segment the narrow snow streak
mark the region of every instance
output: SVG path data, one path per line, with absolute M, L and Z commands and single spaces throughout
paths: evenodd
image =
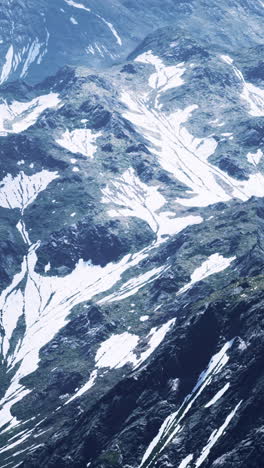
M 166 267 L 158 267 L 160 268 L 155 268 L 129 280 L 120 287 L 117 291 L 110 295 L 102 299 L 99 303 L 100 304 L 123 300 L 135 294 L 142 288 L 147 284 L 149 284 L 158 278 L 166 269 Z
M 108 27 L 116 39 L 117 43 L 121 46 L 122 45 L 122 41 L 119 35 L 113 25 L 113 24 L 107 21 L 103 18 L 98 15 L 97 15 Z
M 211 275 L 222 271 L 229 267 L 229 265 L 237 258 L 235 257 L 225 258 L 218 253 L 211 255 L 207 260 L 203 262 L 201 266 L 199 267 L 192 273 L 190 282 L 179 290 L 177 295 L 181 294 L 185 292 L 189 289 L 196 283 L 206 278 Z
M 76 8 L 85 10 L 89 12 L 91 11 L 91 9 L 86 7 L 81 3 L 76 2 L 72 0 L 64 0 L 68 5 Z
M 193 454 L 188 455 L 184 460 L 183 459 L 179 466 L 178 468 L 187 468 L 190 463 L 193 459 Z
M 30 436 L 32 432 L 32 430 L 30 430 L 18 440 L 12 443 L 13 444 L 8 444 L 0 450 L 0 453 L 2 453 L 10 450 L 24 442 Z
M 50 35 L 48 35 L 46 43 L 43 44 L 39 42 L 39 41 L 37 37 L 31 44 L 27 46 L 25 51 L 23 51 L 27 54 L 27 58 L 24 62 L 21 74 L 20 73 L 20 78 L 24 78 L 27 74 L 30 66 L 33 63 L 37 60 L 37 63 L 40 63 L 43 57 L 47 51 L 47 44 L 49 36 Z M 45 50 L 41 53 L 41 49 L 44 45 Z
M 230 383 L 227 383 L 223 388 L 219 390 L 215 396 L 205 405 L 205 408 L 208 408 L 216 403 L 226 392 L 230 386 Z
M 78 25 L 78 21 L 73 17 L 70 17 L 70 20 L 72 24 L 77 25 Z

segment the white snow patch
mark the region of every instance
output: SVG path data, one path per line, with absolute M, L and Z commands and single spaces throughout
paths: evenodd
M 11 411 L 11 407 L 30 393 L 30 390 L 23 389 L 20 385 L 12 388 L 12 393 L 6 395 L 1 399 L 0 403 L 2 408 L 0 410 L 0 428 L 4 426 L 9 423 L 8 428 L 2 432 L 6 432 L 19 424 L 19 422 L 16 418 L 12 416 Z
M 158 223 L 153 213 L 161 208 L 164 203 L 164 199 L 156 187 L 150 187 L 143 183 L 135 174 L 134 170 L 131 168 L 126 171 L 119 178 L 113 179 L 103 191 L 103 195 L 102 202 L 107 203 L 112 203 L 116 208 L 108 213 L 112 216 L 134 216 L 142 219 L 146 221 L 154 232 L 157 232 L 158 228 Z
M 156 73 L 152 74 L 149 79 L 149 84 L 153 89 L 157 89 L 162 88 L 162 91 L 175 87 L 179 86 L 185 82 L 180 78 L 186 69 L 184 67 L 184 63 L 181 63 L 176 66 L 165 66 L 161 59 L 153 54 L 151 50 L 138 56 L 134 61 L 152 65 L 156 68 Z
M 57 172 L 51 172 L 43 169 L 41 172 L 28 176 L 22 170 L 14 179 L 10 173 L 0 182 L 0 206 L 11 209 L 18 208 L 21 210 L 22 215 L 27 206 L 35 200 L 39 193 L 46 189 L 51 182 L 58 177 Z M 24 225 L 19 225 L 20 230 Z
M 250 83 L 245 82 L 244 85 L 243 91 L 241 95 L 241 98 L 247 101 L 249 105 L 250 109 L 249 114 L 255 117 L 263 117 L 264 115 L 264 89 L 261 89 Z
M 186 70 L 184 63 L 180 63 L 176 66 L 165 66 L 161 59 L 153 54 L 151 50 L 138 56 L 134 61 L 149 64 L 155 67 L 156 72 L 152 74 L 149 78 L 149 86 L 154 89 L 157 93 L 155 100 L 155 107 L 158 107 L 158 101 L 160 94 L 170 89 L 180 86 L 184 83 L 182 76 Z
M 19 289 L 14 289 L 6 298 L 2 314 L 2 325 L 5 331 L 5 335 L 3 339 L 2 353 L 5 358 L 9 349 L 9 343 L 13 332 L 16 328 L 18 321 L 20 317 L 23 313 L 23 309 L 24 301 L 22 293 Z
M 223 396 L 230 386 L 230 383 L 227 383 L 223 388 L 219 390 L 215 396 L 205 405 L 205 408 L 208 408 L 213 405 Z
M 211 255 L 207 260 L 203 262 L 201 266 L 199 267 L 192 273 L 190 282 L 178 291 L 177 295 L 181 294 L 185 292 L 189 289 L 196 283 L 206 278 L 211 275 L 222 271 L 229 267 L 232 261 L 236 260 L 236 257 L 224 258 L 221 254 L 216 253 Z
M 35 123 L 42 112 L 48 108 L 56 107 L 60 102 L 60 100 L 57 93 L 52 93 L 35 98 L 28 102 L 24 102 L 14 101 L 10 104 L 6 101 L 4 99 L 0 105 L 0 135 L 3 136 L 7 135 L 9 133 L 19 133 L 24 131 Z
M 154 351 L 157 348 L 164 338 L 166 334 L 175 322 L 175 318 L 170 321 L 159 328 L 153 328 L 147 336 L 149 338 L 148 349 L 141 354 L 139 358 L 133 352 L 139 342 L 139 336 L 125 332 L 119 335 L 112 335 L 111 337 L 101 344 L 96 354 L 95 363 L 96 368 L 92 373 L 88 382 L 78 390 L 78 392 L 69 399 L 66 403 L 67 404 L 87 391 L 93 386 L 98 375 L 98 368 L 118 369 L 127 364 L 131 364 L 135 368 L 139 367 Z
M 133 351 L 136 347 L 139 341 L 139 337 L 135 335 L 126 332 L 120 335 L 113 335 L 107 340 L 101 344 L 95 358 L 96 366 L 100 368 L 107 367 L 112 368 L 110 369 L 123 367 L 127 363 L 135 364 L 136 360 L 136 357 L 133 353 Z
M 149 316 L 147 315 L 143 316 L 141 316 L 140 319 L 141 322 L 145 322 L 145 321 L 149 320 Z
M 149 337 L 148 345 L 148 349 L 140 355 L 139 359 L 136 360 L 136 364 L 135 368 L 138 368 L 142 363 L 148 359 L 148 358 L 155 350 L 161 343 L 164 339 L 169 330 L 172 328 L 175 323 L 176 319 L 172 319 L 160 327 L 156 327 L 152 328 L 150 332 L 147 336 L 148 339 Z
M 85 10 L 89 12 L 91 11 L 90 8 L 85 7 L 82 3 L 79 3 L 72 0 L 64 0 L 68 5 L 76 8 Z
M 96 139 L 101 136 L 101 132 L 94 133 L 89 129 L 76 129 L 71 132 L 67 129 L 60 138 L 56 140 L 56 143 L 73 153 L 80 153 L 86 156 L 93 158 L 95 153 L 97 149 L 96 143 Z
M 72 24 L 77 25 L 78 23 L 78 22 L 74 17 L 70 17 L 70 20 Z
M 222 60 L 226 62 L 227 64 L 231 65 L 233 63 L 233 59 L 226 55 L 222 55 L 220 56 Z
M 110 368 L 111 369 L 124 367 L 123 366 L 128 363 L 134 364 L 136 360 L 136 357 L 133 353 L 134 348 L 137 346 L 139 339 L 136 335 L 133 335 L 127 332 L 120 335 L 113 335 L 108 339 L 102 343 L 96 354 L 95 360 L 96 368 Z M 83 386 L 79 389 L 77 393 L 72 396 L 66 403 L 66 405 L 90 389 L 94 384 L 98 374 L 98 370 L 96 369 L 91 373 L 89 381 Z
M 260 159 L 261 160 L 263 156 L 263 153 L 259 148 L 256 153 L 249 153 L 247 154 L 247 158 L 248 162 L 256 166 L 260 163 Z
M 24 241 L 27 245 L 30 245 L 31 243 L 27 232 L 25 226 L 24 222 L 21 219 L 16 226 L 22 237 Z
M 45 273 L 49 272 L 51 268 L 51 266 L 50 262 L 46 265 L 45 266 L 44 270 L 45 272 Z

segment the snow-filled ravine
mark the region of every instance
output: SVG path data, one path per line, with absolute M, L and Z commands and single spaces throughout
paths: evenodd
M 131 167 L 120 176 L 112 179 L 103 191 L 103 195 L 102 202 L 107 204 L 112 208 L 107 212 L 111 216 L 134 216 L 142 219 L 147 222 L 155 234 L 160 242 L 164 237 L 178 233 L 189 225 L 202 223 L 203 218 L 197 215 L 181 216 L 177 216 L 177 212 L 161 210 L 166 204 L 166 199 L 159 191 L 159 186 L 151 186 L 144 184 L 139 178 Z
M 71 131 L 67 129 L 61 136 L 61 137 L 56 140 L 56 143 L 73 153 L 79 153 L 91 158 L 93 158 L 97 148 L 96 144 L 96 140 L 101 134 L 100 132 L 93 134 L 91 130 L 84 128 L 79 129 L 75 129 Z
M 229 360 L 229 352 L 234 342 L 234 338 L 224 344 L 218 353 L 215 354 L 211 359 L 207 367 L 200 375 L 196 384 L 191 393 L 187 395 L 179 409 L 167 417 L 161 426 L 158 433 L 149 445 L 141 461 L 140 467 L 145 468 L 151 467 L 159 455 L 184 427 L 184 423 L 194 403 L 199 397 L 203 391 L 211 382 L 213 377 L 221 372 L 224 366 L 226 366 Z M 232 412 L 227 417 L 220 428 L 215 429 L 206 446 L 207 447 L 201 448 L 201 455 L 198 459 L 195 466 L 200 466 L 201 462 L 205 460 L 209 453 L 212 447 L 230 423 L 238 408 L 242 402 L 239 402 Z M 182 466 L 187 467 L 193 459 L 193 455 L 189 455 L 189 457 L 182 461 Z

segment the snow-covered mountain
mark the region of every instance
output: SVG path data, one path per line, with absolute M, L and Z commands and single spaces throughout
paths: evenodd
M 53 467 L 130 468 L 262 467 L 263 375 L 262 365 L 263 323 L 264 209 L 264 102 L 262 26 L 264 7 L 261 1 L 206 2 L 140 1 L 105 2 L 60 0 L 49 2 L 10 1 L 1 6 L 2 48 L 7 51 L 2 68 L 0 123 L 1 181 L 0 186 L 1 237 L 0 242 L 1 314 L 0 467 Z

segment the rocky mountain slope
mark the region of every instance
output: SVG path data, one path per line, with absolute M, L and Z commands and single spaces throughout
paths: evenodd
M 0 127 L 1 177 L 0 190 L 1 229 L 0 250 L 1 306 L 0 467 L 180 468 L 261 467 L 263 455 L 263 356 L 264 178 L 264 102 L 262 26 L 264 9 L 262 1 L 209 2 L 200 0 L 189 2 L 76 2 L 63 0 L 56 2 L 9 1 L 2 5 L 1 30 L 13 23 L 12 14 L 17 14 L 12 37 L 5 34 L 1 47 L 11 49 L 2 68 Z M 41 45 L 27 56 L 25 42 L 31 37 Z M 108 47 L 109 54 L 87 53 L 83 46 L 95 49 L 95 37 L 99 48 Z M 44 46 L 44 28 L 49 39 Z M 151 32 L 140 44 L 145 32 Z

